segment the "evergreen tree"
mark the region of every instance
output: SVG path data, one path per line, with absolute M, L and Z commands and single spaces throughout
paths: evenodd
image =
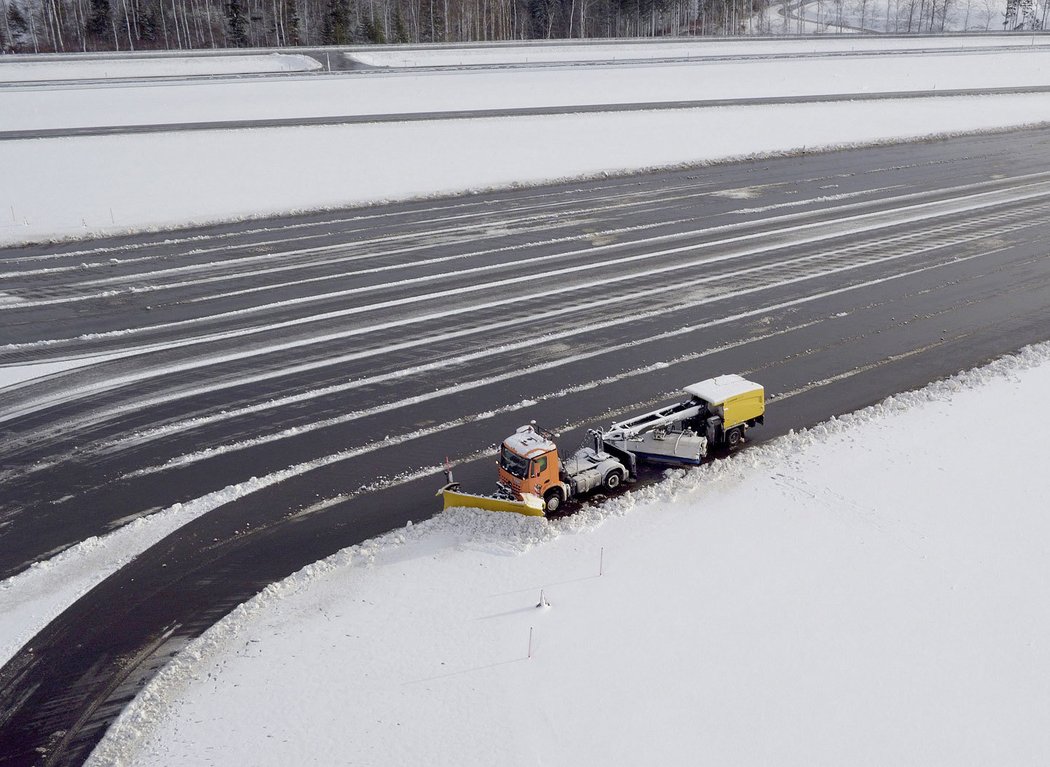
M 10 33 L 12 46 L 17 46 L 24 41 L 30 30 L 29 23 L 16 3 L 13 2 L 8 5 L 7 12 L 7 28 Z
M 397 43 L 405 43 L 409 42 L 409 34 L 405 23 L 400 4 L 395 6 L 394 19 L 394 29 L 392 42 Z
M 322 45 L 343 45 L 350 44 L 353 40 L 353 31 L 351 27 L 350 10 L 347 0 L 328 0 L 326 10 L 322 22 Z
M 231 47 L 248 47 L 249 43 L 247 31 L 247 21 L 244 8 L 241 4 L 240 0 L 230 0 L 226 8 L 229 43 Z
M 443 0 L 421 0 L 420 7 L 421 14 L 420 27 L 420 42 L 444 42 L 444 5 Z
M 158 37 L 157 32 L 158 26 L 156 9 L 150 5 L 145 5 L 139 10 L 137 28 L 139 41 L 146 43 L 148 47 L 152 47 L 157 41 Z
M 96 49 L 102 48 L 107 49 L 111 47 L 107 44 L 112 33 L 111 26 L 111 12 L 109 0 L 91 0 L 89 13 L 85 23 L 85 33 L 88 40 L 92 43 L 92 47 Z
M 385 31 L 381 19 L 376 19 L 366 16 L 362 22 L 362 27 L 360 35 L 360 41 L 375 44 L 386 44 L 386 39 Z
M 296 0 L 285 0 L 285 45 L 297 46 L 303 44 L 301 29 L 301 21 Z
M 548 0 L 528 0 L 529 36 L 532 39 L 546 39 L 552 26 L 551 7 Z

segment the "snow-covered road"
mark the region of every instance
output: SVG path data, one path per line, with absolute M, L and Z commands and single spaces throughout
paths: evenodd
M 803 189 L 783 182 L 731 190 L 679 177 L 670 185 L 597 184 L 591 193 L 527 195 L 509 208 L 480 203 L 460 211 L 440 207 L 410 226 L 399 212 L 348 218 L 349 236 L 283 244 L 269 232 L 237 246 L 197 240 L 142 254 L 137 247 L 121 251 L 25 254 L 6 263 L 7 300 L 0 307 L 9 324 L 0 355 L 17 361 L 17 376 L 37 366 L 51 375 L 10 390 L 0 408 L 0 424 L 18 434 L 7 441 L 7 534 L 23 541 L 2 560 L 7 573 L 131 517 L 224 491 L 231 481 L 258 489 L 253 477 L 285 476 L 290 463 L 314 469 L 448 430 L 450 418 L 416 420 L 414 413 L 470 391 L 510 388 L 510 403 L 489 395 L 451 420 L 466 424 L 514 402 L 541 403 L 564 389 L 645 375 L 666 358 L 647 350 L 675 346 L 701 333 L 722 333 L 740 323 L 973 259 L 989 259 L 1039 228 L 1050 205 L 1048 172 L 1003 174 L 1000 163 L 972 182 L 947 186 L 890 170 L 846 183 L 820 178 Z M 78 526 L 56 526 L 50 519 L 71 495 L 80 509 Z M 39 483 L 44 474 L 86 464 L 92 469 L 74 481 Z M 547 391 L 525 385 L 541 373 L 562 381 Z M 179 493 L 156 493 L 178 476 Z M 294 463 L 278 447 L 299 444 Z M 679 364 L 705 355 L 695 354 L 674 353 Z M 332 435 L 311 447 L 312 435 Z
M 3 553 L 45 558 L 62 546 L 83 541 L 77 548 L 3 584 L 0 599 L 9 651 L 54 617 L 19 662 L 31 662 L 33 689 L 9 691 L 27 704 L 4 725 L 13 733 L 69 728 L 80 706 L 120 707 L 168 654 L 266 584 L 347 544 L 431 513 L 437 462 L 448 454 L 471 487 L 490 485 L 492 441 L 532 416 L 561 426 L 568 445 L 585 426 L 674 397 L 677 387 L 719 371 L 736 370 L 763 380 L 772 396 L 769 435 L 862 405 L 889 391 L 983 360 L 998 347 L 1045 338 L 1050 277 L 1041 248 L 1048 194 L 1040 150 L 1013 154 L 1015 136 L 1001 135 L 927 145 L 763 161 L 702 172 L 692 170 L 291 219 L 260 226 L 21 250 L 7 260 L 3 356 L 17 363 L 70 360 L 81 366 L 5 392 L 6 456 Z M 93 744 L 106 720 L 89 719 L 71 735 L 70 754 Z M 91 684 L 60 693 L 88 665 L 100 669 Z M 1044 130 L 1023 134 L 1029 148 L 1050 141 Z M 60 694 L 63 706 L 42 706 Z
M 1050 84 L 1050 47 L 1041 36 L 1018 46 L 1018 38 L 951 37 L 951 47 L 917 38 L 880 38 L 879 42 L 791 41 L 786 58 L 762 58 L 771 43 L 756 41 L 760 53 L 752 58 L 725 59 L 711 54 L 741 46 L 713 42 L 699 60 L 644 61 L 644 55 L 677 51 L 674 43 L 626 44 L 621 52 L 633 61 L 583 65 L 586 56 L 603 47 L 554 47 L 562 57 L 581 56 L 576 64 L 432 70 L 377 70 L 238 79 L 163 81 L 114 87 L 4 87 L 0 95 L 0 243 L 184 225 L 375 202 L 743 157 L 912 139 L 1043 123 Z M 520 46 L 473 50 L 475 56 L 520 56 Z M 778 105 L 775 120 L 756 99 L 817 99 Z M 979 96 L 944 93 L 1032 88 L 1033 92 Z M 123 126 L 151 126 L 149 135 L 110 135 Z M 418 61 L 451 53 L 439 49 L 412 53 Z M 37 130 L 59 132 L 46 139 L 30 137 Z M 80 128 L 105 135 L 63 135 Z M 893 94 L 930 94 L 923 98 L 892 98 Z M 252 120 L 272 122 L 252 129 Z
M 661 64 L 436 72 L 350 73 L 290 78 L 154 83 L 105 89 L 102 99 L 97 88 L 0 90 L 0 132 L 99 126 L 237 121 L 330 116 L 421 114 L 462 110 L 473 111 L 645 103 L 817 96 L 842 93 L 873 94 L 907 91 L 942 91 L 1050 85 L 1050 49 L 1050 45 L 1009 50 L 886 55 L 875 52 L 828 61 L 818 56 L 768 60 L 686 62 Z
M 1050 323 L 1050 267 L 1045 250 L 1050 194 L 1050 132 L 1045 128 L 833 154 L 813 154 L 804 147 L 894 141 L 903 137 L 1001 127 L 1046 120 L 1045 93 L 994 97 L 718 108 L 391 123 L 36 141 L 0 141 L 0 193 L 10 192 L 10 217 L 0 215 L 0 239 L 184 222 L 587 175 L 588 180 L 174 232 L 0 250 L 0 483 L 0 572 L 11 575 L 36 560 L 40 565 L 0 583 L 0 658 L 43 629 L 0 678 L 0 694 L 19 703 L 0 717 L 0 734 L 34 753 L 59 729 L 67 758 L 86 753 L 114 714 L 169 655 L 259 589 L 340 548 L 430 514 L 436 464 L 448 454 L 465 483 L 491 484 L 491 444 L 529 417 L 560 427 L 569 444 L 589 425 L 675 397 L 680 386 L 724 370 L 749 374 L 768 385 L 773 436 L 1044 339 Z M 629 92 L 647 93 L 645 68 L 599 66 L 515 72 L 544 98 L 571 104 L 623 77 Z M 432 103 L 462 103 L 452 82 L 478 87 L 478 102 L 500 97 L 511 73 L 469 72 L 361 76 L 360 82 L 433 83 Z M 672 84 L 655 97 L 725 88 L 700 76 L 727 61 L 648 67 Z M 632 177 L 605 177 L 599 172 L 781 152 L 791 156 Z M 321 112 L 343 108 L 334 77 L 291 78 L 277 88 L 317 89 Z M 811 61 L 791 59 L 792 71 L 820 92 L 844 92 Z M 973 63 L 1019 61 L 996 49 L 965 57 L 984 83 L 1003 76 Z M 206 100 L 196 115 L 223 114 L 225 86 L 195 91 Z M 876 88 L 892 84 L 845 55 L 845 71 Z M 912 60 L 928 63 L 908 84 L 931 77 L 956 52 Z M 1030 51 L 1030 83 L 1045 82 L 1044 49 Z M 749 76 L 753 89 L 786 92 L 797 86 Z M 374 91 L 375 104 L 406 105 L 405 92 Z M 288 90 L 291 114 L 307 108 Z

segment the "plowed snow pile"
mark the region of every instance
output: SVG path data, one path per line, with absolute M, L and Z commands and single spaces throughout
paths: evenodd
M 557 522 L 463 510 L 354 548 L 268 589 L 192 645 L 140 695 L 93 756 L 92 764 L 296 764 L 798 764 L 1045 764 L 1050 756 L 1050 696 L 1045 638 L 1050 634 L 1050 528 L 1044 480 L 1050 417 L 1042 402 L 1050 386 L 1050 344 L 741 454 Z

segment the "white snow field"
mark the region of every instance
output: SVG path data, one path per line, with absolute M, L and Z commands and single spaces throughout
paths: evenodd
M 847 93 L 864 95 L 980 88 L 1035 87 L 1050 85 L 1050 36 L 1043 45 L 1015 50 L 925 54 L 861 55 L 832 60 L 808 57 L 599 66 L 421 72 L 385 72 L 361 76 L 333 75 L 135 84 L 103 90 L 82 87 L 29 89 L 0 92 L 0 101 L 11 108 L 0 112 L 0 130 L 12 131 L 109 126 L 193 124 L 198 122 L 352 116 L 414 115 L 437 112 L 499 110 L 782 97 L 815 97 Z
M 523 764 L 1036 765 L 1050 760 L 1050 688 L 1045 684 L 1050 527 L 1043 482 L 1050 414 L 1038 405 L 1050 385 L 1050 342 L 800 433 L 789 435 L 696 470 L 670 472 L 666 481 L 557 522 L 459 509 L 340 553 L 264 590 L 189 646 L 142 691 L 97 747 L 88 765 L 252 764 L 257 765 Z M 1024 424 L 993 444 L 974 431 L 973 414 L 991 412 L 1004 422 Z
M 168 227 L 369 203 L 668 166 L 1039 124 L 1047 120 L 1050 95 L 1032 93 L 982 96 L 664 109 L 373 123 L 0 140 L 0 244 Z M 847 94 L 982 87 L 1050 85 L 1050 52 L 1040 44 L 989 53 L 978 46 L 972 53 L 887 54 L 858 57 L 695 62 L 479 71 L 326 75 L 103 88 L 0 88 L 0 130 L 346 115 L 425 114 L 435 110 L 571 107 L 611 103 Z
M 90 59 L 73 56 L 11 56 L 0 59 L 0 83 L 33 83 L 42 81 L 166 77 L 183 77 L 290 72 L 303 72 L 322 68 L 320 62 L 302 54 L 273 54 L 250 55 L 142 56 L 131 58 L 116 55 Z

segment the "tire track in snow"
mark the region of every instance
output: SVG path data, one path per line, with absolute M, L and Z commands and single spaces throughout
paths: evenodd
M 368 233 L 387 227 L 414 228 L 402 237 L 425 236 L 428 231 L 415 231 L 415 227 L 427 227 L 443 223 L 456 223 L 446 231 L 456 231 L 470 227 L 471 220 L 478 220 L 473 226 L 483 229 L 487 220 L 496 220 L 503 226 L 509 213 L 526 214 L 521 220 L 537 220 L 559 215 L 559 210 L 570 208 L 574 213 L 579 209 L 582 197 L 596 211 L 662 203 L 667 196 L 685 190 L 693 191 L 681 199 L 709 195 L 708 191 L 696 191 L 706 185 L 695 182 L 669 185 L 649 190 L 638 190 L 636 182 L 596 187 L 593 191 L 626 188 L 632 191 L 607 194 L 587 195 L 577 190 L 519 197 L 518 200 L 561 198 L 556 201 L 523 205 L 498 199 L 478 202 L 438 205 L 420 210 L 413 209 L 372 214 L 362 213 L 343 218 L 327 218 L 320 222 L 286 224 L 280 227 L 240 230 L 227 234 L 175 238 L 119 247 L 106 247 L 0 259 L 0 263 L 59 259 L 111 254 L 153 247 L 195 243 L 305 228 L 324 228 L 328 231 L 313 235 L 300 233 L 290 237 L 198 248 L 175 254 L 167 250 L 159 254 L 117 261 L 121 263 L 136 263 L 183 258 L 211 253 L 225 253 L 232 249 L 249 249 L 291 243 L 300 244 L 309 240 L 363 232 Z M 83 262 L 72 265 L 20 272 L 26 274 L 55 273 L 83 269 Z M 429 211 L 445 214 L 415 222 L 400 224 L 394 220 Z M 331 227 L 359 222 L 364 224 L 360 229 L 333 232 Z M 296 248 L 293 253 L 325 252 L 329 246 L 317 246 L 312 248 Z M 476 208 L 484 206 L 481 210 L 451 215 L 446 214 L 451 209 Z M 104 267 L 114 264 L 111 259 L 87 266 Z M 395 219 L 385 223 L 378 223 L 376 219 Z M 6 273 L 0 276 L 13 276 L 20 273 Z M 385 238 L 372 238 L 380 242 Z
M 820 222 L 803 223 L 771 232 L 751 233 L 697 245 L 693 244 L 547 271 L 546 277 L 576 276 L 588 271 L 609 269 L 626 264 L 641 263 L 673 255 L 767 238 L 772 243 L 725 254 L 643 270 L 616 274 L 586 282 L 574 283 L 519 296 L 522 302 L 547 298 L 568 292 L 607 288 L 610 284 L 635 281 L 639 278 L 675 272 L 758 254 L 778 251 L 786 247 L 811 244 L 848 235 L 1006 204 L 1036 199 L 1050 193 L 1050 183 L 1040 183 L 1021 187 L 1032 191 L 1010 194 L 1001 191 L 983 192 L 946 201 L 926 202 L 889 211 L 881 211 L 838 218 L 833 226 Z M 174 373 L 207 368 L 221 361 L 241 360 L 320 342 L 313 337 L 169 365 L 78 386 L 72 396 L 80 397 Z M 234 331 L 193 338 L 167 345 L 167 349 L 196 345 L 208 340 L 242 339 L 248 335 L 316 322 L 321 318 L 340 318 L 461 296 L 463 291 L 456 289 L 434 291 L 255 328 L 251 332 Z M 110 410 L 109 415 L 234 386 L 257 382 L 332 364 L 326 359 L 290 368 L 285 368 L 245 376 L 234 382 L 228 380 L 161 399 L 138 400 L 121 410 Z M 58 404 L 70 402 L 69 392 L 43 397 L 0 410 L 0 423 Z M 504 304 L 503 298 L 486 303 L 465 305 L 441 312 L 394 321 L 403 325 L 434 321 Z M 324 341 L 362 335 L 389 328 L 391 324 L 377 324 L 321 337 Z M 474 285 L 470 294 L 518 284 L 519 278 L 507 278 Z M 775 263 L 764 267 L 755 267 L 716 277 L 722 280 L 776 267 Z M 698 279 L 675 282 L 678 287 L 691 287 L 715 280 L 707 275 Z M 815 233 L 797 238 L 788 243 L 776 241 L 776 237 L 819 230 Z M 665 292 L 660 288 L 653 291 L 631 292 L 638 297 Z M 342 298 L 359 291 L 353 289 L 336 293 Z M 517 344 L 518 349 L 537 343 L 531 340 Z M 972 218 L 961 224 L 971 228 L 977 219 Z M 543 260 L 563 258 L 563 254 L 555 254 Z M 681 304 L 692 307 L 706 301 Z M 564 338 L 579 333 L 567 333 L 555 337 Z M 340 357 L 339 362 L 346 362 L 351 357 Z M 141 352 L 128 351 L 128 357 Z M 633 319 L 650 315 L 644 312 Z
M 702 329 L 735 322 L 855 289 L 851 286 L 786 302 L 761 306 L 751 311 L 696 324 L 587 352 L 576 351 L 572 355 L 480 379 L 461 381 L 452 386 L 402 401 L 286 430 L 281 437 L 292 436 L 382 413 L 459 392 L 534 374 L 591 358 L 628 351 L 644 345 L 690 334 Z M 489 348 L 411 367 L 402 368 L 341 384 L 299 393 L 253 405 L 227 409 L 209 416 L 200 416 L 102 444 L 97 450 L 101 453 L 139 447 L 146 441 L 169 437 L 175 433 L 329 396 L 381 384 L 435 370 L 461 366 L 474 361 L 506 354 L 509 344 L 495 349 Z M 985 229 L 969 237 L 946 238 L 922 248 L 905 248 L 887 255 L 850 262 L 842 266 L 805 272 L 794 277 L 676 305 L 695 307 L 762 292 L 771 288 L 794 284 L 918 255 L 1024 228 L 1032 224 L 1023 222 L 995 229 Z M 559 333 L 518 342 L 512 346 L 517 350 L 548 344 L 553 339 L 561 340 L 660 316 L 660 309 L 599 321 L 589 326 L 572 326 Z M 769 264 L 738 271 L 738 275 L 828 259 L 827 254 L 817 253 L 776 264 Z M 957 263 L 968 258 L 951 257 L 947 261 L 900 273 L 909 276 L 950 263 Z M 346 355 L 345 359 L 360 359 L 387 353 L 389 348 Z M 127 409 L 136 410 L 170 401 L 163 398 L 156 401 L 139 401 Z M 241 449 L 275 441 L 273 437 L 243 441 Z M 864 249 L 866 245 L 856 245 L 842 250 L 841 257 L 853 257 L 851 251 Z M 453 338 L 477 333 L 478 328 L 447 334 Z M 420 342 L 402 342 L 401 349 L 432 342 L 432 338 Z M 202 451 L 199 460 L 227 451 Z M 559 314 L 560 309 L 537 315 L 539 320 Z M 696 279 L 696 284 L 720 279 L 720 275 Z M 666 291 L 659 287 L 639 295 L 657 295 Z M 984 221 L 967 221 L 969 227 L 980 228 Z M 116 410 L 102 415 L 93 412 L 92 419 L 111 416 Z M 992 249 L 970 258 L 997 253 L 1001 249 Z M 860 283 L 859 287 L 869 287 L 885 280 Z M 184 465 L 187 461 L 166 464 L 163 468 Z M 150 471 L 134 473 L 128 476 L 138 476 L 159 469 L 153 466 Z M 906 241 L 915 235 L 903 235 L 896 239 Z M 192 391 L 181 394 L 191 396 L 201 393 Z M 264 380 L 266 376 L 259 374 L 256 380 Z
M 383 289 L 391 285 L 400 287 L 426 281 L 431 278 L 423 277 L 310 296 L 211 315 L 207 317 L 95 334 L 79 339 L 59 339 L 3 346 L 0 350 L 18 351 L 84 340 L 97 341 L 103 338 L 126 338 L 137 333 L 180 328 L 208 321 L 224 320 L 237 316 L 334 298 L 343 298 L 353 295 Z M 735 231 L 740 229 L 742 225 L 723 225 L 703 229 L 597 246 L 582 250 L 550 255 L 541 260 L 556 260 L 574 256 L 591 256 L 618 249 Z M 263 333 L 296 325 L 322 321 L 345 315 L 330 312 L 250 329 L 240 329 L 228 333 L 197 336 L 177 342 L 162 344 L 165 349 L 228 338 L 240 337 L 249 333 Z M 531 265 L 542 261 L 536 257 L 493 266 L 483 266 L 450 273 L 448 277 L 459 277 L 496 268 L 508 268 Z M 560 273 L 568 273 L 636 260 L 644 260 L 644 254 L 621 261 L 609 261 L 565 269 Z M 759 224 L 789 222 L 807 218 L 813 213 L 801 213 L 761 220 Z M 806 227 L 802 226 L 769 232 L 760 232 L 743 237 L 752 239 L 775 236 Z M 833 213 L 839 214 L 868 206 L 874 203 L 855 203 L 831 209 Z M 547 245 L 565 240 L 552 240 L 544 242 L 515 246 L 485 252 L 498 253 L 535 245 Z M 126 350 L 125 354 L 139 354 L 154 351 L 159 344 L 151 344 Z M 417 267 L 418 263 L 363 270 L 359 273 L 374 273 L 380 270 Z M 892 211 L 877 211 L 852 218 L 839 218 L 839 222 L 862 219 L 866 216 L 890 215 Z M 430 260 L 439 263 L 460 258 L 467 258 L 477 254 L 469 253 Z M 922 198 L 924 194 L 913 194 L 889 199 L 893 202 Z M 700 243 L 696 247 L 712 247 L 735 241 L 730 238 L 719 242 Z M 648 227 L 640 227 L 608 231 L 602 234 L 618 234 L 628 231 L 638 231 Z M 658 251 L 653 258 L 680 251 Z M 943 205 L 947 201 L 932 201 L 924 205 Z M 974 187 L 970 185 L 950 190 L 955 191 Z M 906 223 L 913 219 L 902 219 L 899 223 Z M 1048 174 L 1031 174 L 1033 178 Z M 455 295 L 455 291 L 441 295 Z M 823 226 L 819 223 L 808 226 Z

